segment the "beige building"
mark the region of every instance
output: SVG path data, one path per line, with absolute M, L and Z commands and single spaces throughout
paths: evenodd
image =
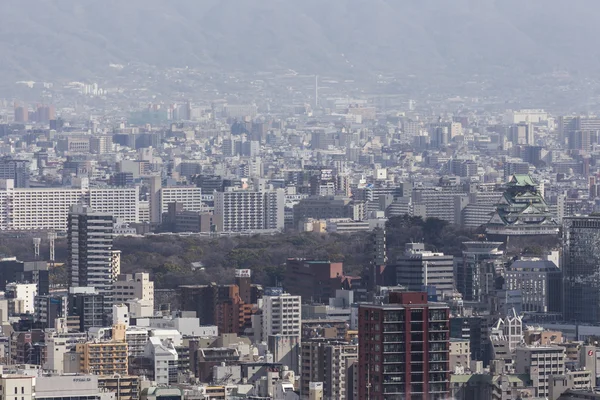
M 140 380 L 138 376 L 122 375 L 104 375 L 98 377 L 98 387 L 103 388 L 115 394 L 116 400 L 135 400 L 139 399 L 140 391 Z
M 76 345 L 76 351 L 80 357 L 80 372 L 98 375 L 127 375 L 128 371 L 128 347 L 125 341 L 125 334 L 126 328 L 124 324 L 113 325 L 113 340 L 105 342 L 89 342 Z
M 565 375 L 551 376 L 549 384 L 549 400 L 557 400 L 566 390 L 587 391 L 591 391 L 593 386 L 592 383 L 592 372 L 588 370 L 582 369 L 584 370 L 567 371 Z
M 114 303 L 126 303 L 132 300 L 140 300 L 142 304 L 147 304 L 152 311 L 154 307 L 154 282 L 150 280 L 148 273 L 137 273 L 135 274 L 120 274 L 113 285 L 113 299 Z
M 470 369 L 471 354 L 470 347 L 470 343 L 468 339 L 462 339 L 450 338 L 450 351 L 449 355 L 450 365 L 450 371 L 454 373 L 463 373 Z
M 33 376 L 15 375 L 3 375 L 0 379 L 0 400 L 32 400 L 34 392 L 35 379 Z
M 527 329 L 523 331 L 524 342 L 528 345 L 539 344 L 544 345 L 559 344 L 563 342 L 563 334 L 559 331 L 555 331 L 545 330 L 541 328 L 528 327 Z
M 311 400 L 324 400 L 324 396 L 323 383 L 321 382 L 310 382 L 308 399 Z
M 558 346 L 545 346 L 543 347 L 524 346 L 516 348 L 515 357 L 515 372 L 518 374 L 524 374 L 529 375 L 536 397 L 549 397 L 549 392 L 550 376 L 555 375 L 561 375 L 565 374 L 565 348 Z

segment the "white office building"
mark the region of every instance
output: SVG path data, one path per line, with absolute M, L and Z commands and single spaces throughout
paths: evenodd
M 126 328 L 130 326 L 130 321 L 128 309 L 126 305 L 122 304 L 113 304 L 112 309 L 112 325 L 123 324 Z
M 6 295 L 14 305 L 14 312 L 17 314 L 33 314 L 35 310 L 35 297 L 37 294 L 37 284 L 33 283 L 29 284 L 21 283 L 10 283 L 6 285 Z
M 157 337 L 150 337 L 145 347 L 144 356 L 154 361 L 154 381 L 160 385 L 167 385 L 177 383 L 177 367 L 178 355 L 172 342 L 168 341 L 162 341 Z

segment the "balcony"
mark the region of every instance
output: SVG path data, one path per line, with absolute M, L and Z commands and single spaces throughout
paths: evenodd
M 404 381 L 404 376 L 400 375 L 401 376 L 394 376 L 386 375 L 388 376 L 384 376 L 383 383 L 386 384 L 394 384 L 403 383 Z
M 432 362 L 448 362 L 448 354 L 440 353 L 434 353 L 429 355 L 429 361 Z
M 384 366 L 383 370 L 384 374 L 403 374 L 405 373 L 405 369 L 403 365 L 384 365 Z
M 403 385 L 398 384 L 390 385 L 385 385 L 384 383 L 383 392 L 385 394 L 396 394 L 403 395 L 405 392 L 405 386 Z
M 429 323 L 429 331 L 432 332 L 446 332 L 449 330 L 448 325 L 447 323 Z
M 404 324 L 394 323 L 385 323 L 383 327 L 383 332 L 404 332 L 405 330 L 405 326 Z
M 429 342 L 447 342 L 448 340 L 447 334 L 445 333 L 435 333 L 429 335 Z
M 384 355 L 383 360 L 383 364 L 401 363 L 405 363 L 406 359 L 405 357 L 397 355 Z
M 403 343 L 404 341 L 404 335 L 398 334 L 385 334 L 384 337 L 384 342 L 387 343 Z
M 405 348 L 404 344 L 397 345 L 391 344 L 384 344 L 383 351 L 385 353 L 403 353 L 405 352 Z
M 432 343 L 429 348 L 429 352 L 447 352 L 448 350 L 448 348 L 445 343 Z

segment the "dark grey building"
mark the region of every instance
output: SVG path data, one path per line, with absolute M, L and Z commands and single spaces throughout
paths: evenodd
M 70 282 L 70 287 L 95 287 L 99 293 L 104 295 L 106 300 L 110 300 L 110 294 L 112 290 L 112 284 L 117 273 L 113 269 L 112 254 L 113 244 L 113 227 L 114 221 L 112 215 L 98 212 L 86 206 L 77 205 L 72 207 L 68 217 L 68 263 Z
M 4 157 L 0 158 L 0 179 L 10 179 L 14 180 L 14 188 L 25 188 L 29 187 L 29 161 L 25 160 L 20 160 L 14 159 L 9 156 Z
M 423 243 L 407 243 L 405 254 L 397 259 L 396 263 L 392 266 L 385 267 L 386 269 L 392 267 L 396 269 L 396 285 L 404 286 L 410 291 L 422 291 L 424 286 L 432 286 L 436 288 L 436 294 L 440 296 L 453 294 L 454 288 L 454 257 L 451 255 L 426 251 Z
M 25 262 L 14 259 L 5 259 L 0 262 L 0 291 L 6 290 L 6 283 L 37 283 L 37 293 L 40 295 L 47 295 L 49 292 L 49 275 L 48 266 L 46 261 L 39 261 Z
M 107 316 L 112 310 L 107 304 L 103 295 L 98 293 L 93 290 L 87 290 L 90 288 L 71 288 L 68 299 L 68 315 L 71 317 L 77 317 L 79 321 L 79 330 L 86 333 L 92 327 L 98 327 L 107 326 L 108 319 Z
M 57 295 L 39 295 L 35 297 L 35 321 L 42 324 L 43 328 L 56 328 L 55 321 L 59 318 L 66 318 L 68 315 L 67 302 L 67 296 Z
M 522 311 L 526 313 L 560 313 L 562 309 L 562 274 L 560 270 L 553 262 L 545 260 L 517 260 L 505 271 L 505 282 L 507 290 L 520 290 L 522 295 Z
M 464 242 L 463 258 L 457 259 L 456 266 L 456 286 L 458 291 L 462 294 L 465 301 L 485 302 L 490 294 L 490 288 L 494 288 L 494 280 L 496 276 L 496 271 L 502 267 L 503 251 L 498 248 L 504 244 L 501 242 Z
M 564 281 L 564 320 L 575 322 L 594 323 L 600 322 L 600 251 L 600 217 L 571 217 L 563 219 L 563 244 L 562 265 Z

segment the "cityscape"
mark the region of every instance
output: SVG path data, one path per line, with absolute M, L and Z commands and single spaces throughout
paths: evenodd
M 382 1 L 274 2 L 201 0 L 107 2 L 66 0 L 33 6 L 5 5 L 6 32 L 1 32 L 0 99 L 0 400 L 600 400 L 600 89 L 592 31 L 594 8 L 589 0 L 572 5 L 563 0 L 529 3 L 458 0 L 451 5 L 435 0 L 407 4 Z M 585 25 L 576 39 L 567 10 Z M 572 53 L 586 48 L 577 63 Z M 557 34 L 547 29 L 558 20 Z

